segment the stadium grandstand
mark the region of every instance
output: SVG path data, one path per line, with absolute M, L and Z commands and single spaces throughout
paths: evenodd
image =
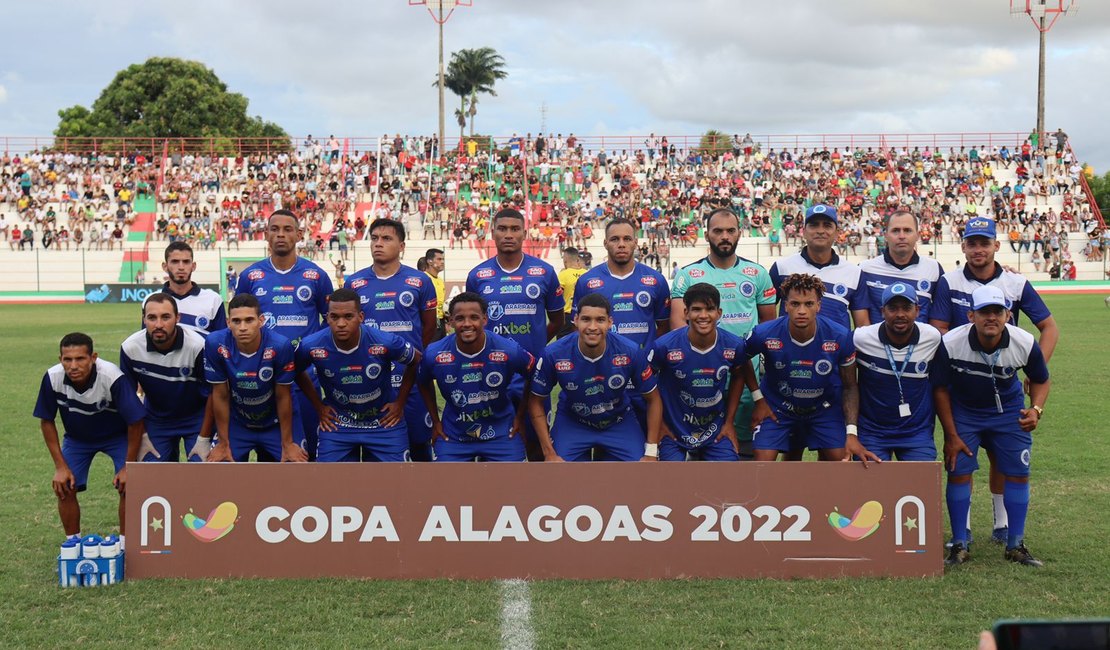
M 304 232 L 302 255 L 355 270 L 371 263 L 366 226 L 380 216 L 401 221 L 408 230 L 406 262 L 411 264 L 430 247 L 446 249 L 446 283 L 459 285 L 472 267 L 493 253 L 488 217 L 503 206 L 514 205 L 528 216 L 527 252 L 554 260 L 550 253 L 571 244 L 603 260 L 602 224 L 616 216 L 640 222 L 640 259 L 666 272 L 705 255 L 699 226 L 705 210 L 728 205 L 740 214 L 743 234 L 737 253 L 765 265 L 800 248 L 801 214 L 813 203 L 835 204 L 842 219 L 837 251 L 853 262 L 875 256 L 883 247 L 881 219 L 899 206 L 908 206 L 921 217 L 919 251 L 952 268 L 963 259 L 959 244 L 964 222 L 978 215 L 998 220 L 999 262 L 1037 281 L 1101 281 L 1107 278 L 1106 248 L 1110 238 L 1086 181 L 1086 172 L 1066 138 L 1042 137 L 1037 148 L 1021 133 L 689 136 L 577 136 L 525 134 L 464 139 L 444 155 L 431 137 L 392 135 L 370 138 L 104 140 L 0 137 L 4 152 L 0 165 L 0 270 L 7 281 L 0 300 L 84 300 L 85 286 L 112 283 L 154 284 L 162 282 L 161 253 L 168 241 L 185 240 L 195 249 L 199 283 L 224 286 L 228 268 L 241 268 L 265 255 L 264 219 L 274 208 L 290 208 L 301 216 Z

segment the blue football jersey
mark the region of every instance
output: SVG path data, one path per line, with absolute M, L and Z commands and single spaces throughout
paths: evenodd
M 485 345 L 480 352 L 470 355 L 459 352 L 454 333 L 430 345 L 420 365 L 419 381 L 423 384 L 434 380 L 445 401 L 442 418 L 444 433 L 453 440 L 479 439 L 488 440 L 507 436 L 516 412 L 509 394 L 509 387 L 514 377 L 526 378 L 532 371 L 535 358 L 516 342 L 488 331 Z
M 779 314 L 785 314 L 785 297 L 781 291 L 782 282 L 791 275 L 800 273 L 818 276 L 826 286 L 821 302 L 821 316 L 834 322 L 849 330 L 852 326 L 851 311 L 868 308 L 867 294 L 863 285 L 859 266 L 842 259 L 833 251 L 831 261 L 827 264 L 817 266 L 808 255 L 804 247 L 801 252 L 781 259 L 773 264 L 770 270 L 771 279 L 781 299 Z
M 165 282 L 161 291 L 174 299 L 178 306 L 179 322 L 180 326 L 193 330 L 205 338 L 210 333 L 227 327 L 226 315 L 224 302 L 219 293 L 210 289 L 204 289 L 194 283 L 191 289 L 183 295 L 177 294 L 170 289 L 170 284 Z
M 934 429 L 935 413 L 932 391 L 935 386 L 942 385 L 948 358 L 938 330 L 930 325 L 918 323 L 908 345 L 902 348 L 894 347 L 887 336 L 885 324 L 881 323 L 855 329 L 852 335 L 857 357 L 860 400 L 858 424 L 860 432 L 885 437 L 908 436 L 927 432 L 931 436 Z M 903 417 L 899 410 L 902 403 L 908 405 L 910 416 Z
M 120 347 L 120 368 L 132 383 L 143 388 L 147 420 L 167 425 L 203 418 L 210 387 L 205 380 L 204 365 L 204 353 L 205 339 L 198 333 L 183 326 L 178 326 L 173 347 L 164 353 L 155 348 L 145 329 L 129 336 Z
M 532 393 L 542 396 L 550 395 L 557 383 L 562 389 L 558 401 L 559 412 L 585 427 L 595 429 L 605 429 L 630 415 L 630 395 L 632 391 L 647 395 L 657 387 L 657 379 L 644 351 L 634 342 L 610 331 L 607 335 L 605 350 L 598 359 L 587 359 L 578 348 L 579 335 L 574 333 L 547 346 L 537 363 L 532 385 Z
M 563 311 L 565 307 L 563 292 L 553 267 L 540 259 L 525 254 L 519 267 L 511 270 L 502 269 L 495 256 L 476 266 L 468 275 L 465 290 L 479 293 L 488 303 L 488 330 L 516 341 L 527 351 L 537 357 L 542 353 L 547 343 L 547 312 Z
M 327 311 L 327 298 L 334 291 L 330 277 L 315 263 L 300 257 L 289 271 L 278 271 L 267 257 L 251 265 L 240 274 L 236 294 L 249 293 L 255 295 L 261 305 L 266 327 L 287 339 L 296 347 L 301 339 L 324 328 L 321 318 Z
M 38 419 L 54 421 L 60 411 L 65 435 L 74 439 L 87 442 L 98 442 L 126 435 L 128 425 L 142 421 L 145 415 L 143 407 L 138 399 L 133 385 L 116 365 L 98 357 L 84 390 L 80 391 L 71 383 L 60 362 L 46 371 L 43 377 L 33 414 Z
M 402 264 L 395 274 L 387 278 L 379 278 L 370 266 L 359 271 L 346 278 L 345 286 L 355 291 L 359 296 L 365 324 L 398 335 L 418 350 L 424 350 L 423 336 L 422 313 L 427 310 L 435 310 L 437 305 L 436 289 L 428 275 Z
M 313 366 L 324 393 L 324 402 L 335 410 L 339 427 L 355 429 L 381 429 L 379 418 L 385 405 L 397 399 L 397 391 L 391 382 L 392 364 L 410 364 L 416 355 L 414 346 L 398 335 L 372 328 L 364 324 L 360 329 L 359 344 L 352 350 L 339 350 L 328 328 L 303 339 L 295 354 L 297 372 Z M 403 417 L 401 422 L 390 429 L 404 426 Z
M 662 274 L 641 263 L 636 263 L 632 272 L 622 277 L 614 276 L 606 264 L 602 264 L 589 270 L 578 279 L 574 290 L 572 313 L 576 314 L 580 300 L 591 293 L 599 293 L 610 301 L 614 331 L 634 341 L 645 349 L 650 347 L 656 336 L 656 321 L 667 321 L 670 316 L 670 290 Z
M 894 263 L 887 251 L 884 254 L 860 263 L 861 279 L 867 293 L 867 306 L 872 324 L 882 323 L 881 305 L 883 291 L 896 282 L 903 282 L 915 287 L 919 309 L 918 322 L 927 323 L 930 317 L 933 295 L 940 279 L 944 272 L 939 262 L 930 257 L 920 258 L 915 252 L 908 265 L 901 266 Z
M 1019 312 L 1025 313 L 1033 324 L 1039 323 L 1050 317 L 1051 313 L 1037 292 L 1024 276 L 1004 270 L 998 263 L 991 279 L 984 283 L 975 278 L 967 267 L 956 269 L 944 274 L 938 283 L 934 299 L 931 318 L 946 323 L 952 328 L 969 323 L 968 313 L 971 309 L 971 294 L 981 286 L 987 285 L 999 287 L 1010 304 L 1011 323 L 1017 326 Z
M 291 341 L 263 328 L 261 345 L 253 354 L 245 355 L 240 352 L 234 337 L 228 329 L 210 334 L 205 343 L 205 378 L 210 384 L 228 383 L 230 394 L 230 417 L 244 427 L 259 429 L 269 428 L 279 423 L 276 407 L 275 388 L 278 384 L 288 385 L 293 383 L 295 375 L 294 353 Z
M 1006 325 L 998 348 L 989 353 L 982 349 L 971 323 L 951 330 L 942 338 L 949 358 L 949 365 L 945 384 L 949 386 L 953 413 L 958 416 L 966 415 L 990 418 L 999 416 L 995 398 L 996 390 L 1006 418 L 1012 418 L 1025 404 L 1023 383 L 1017 371 L 1021 369 L 1032 382 L 1041 383 L 1048 381 L 1049 373 L 1043 354 L 1033 335 L 1013 325 Z
M 818 316 L 816 334 L 810 341 L 796 342 L 790 337 L 788 317 L 784 316 L 758 325 L 748 337 L 745 353 L 749 358 L 762 354 L 764 371 L 759 385 L 769 404 L 776 412 L 804 415 L 827 405 L 841 404 L 841 389 L 840 368 L 855 364 L 855 350 L 851 333 L 845 328 L 822 316 Z
M 721 432 L 726 412 L 726 398 L 731 370 L 747 361 L 745 340 L 725 330 L 717 329 L 717 341 L 710 349 L 700 350 L 693 347 L 689 339 L 689 327 L 683 327 L 665 334 L 655 341 L 649 357 L 658 378 L 664 410 L 664 421 L 681 446 L 691 449 L 715 437 Z

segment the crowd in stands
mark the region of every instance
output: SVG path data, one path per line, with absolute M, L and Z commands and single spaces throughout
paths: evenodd
M 343 258 L 352 243 L 364 237 L 367 222 L 377 215 L 403 220 L 426 239 L 448 239 L 452 248 L 487 239 L 490 214 L 509 204 L 533 216 L 527 235 L 533 244 L 585 247 L 600 225 L 614 217 L 627 217 L 641 223 L 642 256 L 665 268 L 671 248 L 697 245 L 702 211 L 728 205 L 740 214 L 744 237 L 765 237 L 772 256 L 800 244 L 801 216 L 807 206 L 820 202 L 836 205 L 844 217 L 837 246 L 842 254 L 873 256 L 882 250 L 881 218 L 899 205 L 911 205 L 922 218 L 921 243 L 957 241 L 966 220 L 977 215 L 995 218 L 1015 249 L 1046 270 L 1072 261 L 1067 241 L 1069 233 L 1086 232 L 1085 260 L 1101 260 L 1108 242 L 1078 183 L 1082 171 L 1061 130 L 1041 138 L 1034 133 L 1017 147 L 772 148 L 760 146 L 747 134 L 710 147 L 682 148 L 652 133 L 637 149 L 591 150 L 573 135 L 517 136 L 493 148 L 473 138 L 444 158 L 433 137 L 383 136 L 381 153 L 348 151 L 334 135 L 323 142 L 310 136 L 291 152 L 226 156 L 174 153 L 153 160 L 138 152 L 125 156 L 36 153 L 0 159 L 0 233 L 13 247 L 114 249 L 134 219 L 133 201 L 156 193 L 160 208 L 152 231 L 156 240 L 185 240 L 196 248 L 238 247 L 241 241 L 262 239 L 265 215 L 277 208 L 289 208 L 301 215 L 306 229 L 303 253 L 312 258 L 337 248 Z M 359 204 L 375 206 L 368 212 L 356 209 Z

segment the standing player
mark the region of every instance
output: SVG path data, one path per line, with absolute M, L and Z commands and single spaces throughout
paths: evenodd
M 961 246 L 965 256 L 965 265 L 943 275 L 937 286 L 929 322 L 944 334 L 950 329 L 970 322 L 969 311 L 972 293 L 981 286 L 994 286 L 1000 289 L 1008 302 L 1011 325 L 1018 325 L 1017 311 L 1023 312 L 1034 324 L 1040 333 L 1039 345 L 1047 364 L 1050 360 L 1059 339 L 1059 330 L 1054 318 L 1037 292 L 1024 276 L 1004 270 L 994 259 L 1000 245 L 996 237 L 996 223 L 990 219 L 979 217 L 967 221 Z M 993 451 L 988 445 L 987 454 L 991 461 L 990 483 L 994 520 L 992 541 L 1000 544 L 1006 542 L 1008 522 L 1004 502 L 1004 480 L 1002 474 L 994 469 Z
M 327 312 L 326 298 L 333 290 L 331 279 L 323 269 L 313 262 L 298 255 L 296 246 L 302 235 L 296 215 L 289 210 L 279 209 L 270 214 L 266 227 L 266 239 L 270 253 L 269 257 L 249 266 L 240 275 L 235 294 L 250 294 L 255 296 L 260 306 L 265 327 L 291 342 L 295 350 L 301 339 L 322 329 L 321 317 Z M 316 448 L 317 417 L 308 398 L 302 394 L 299 387 L 294 387 L 295 405 L 303 430 L 308 438 L 308 447 L 311 460 Z
M 856 348 L 860 399 L 858 442 L 867 453 L 850 448 L 854 455 L 863 459 L 877 457 L 882 460 L 936 461 L 937 451 L 933 435 L 936 415 L 947 433 L 954 431 L 948 392 L 943 380 L 947 373 L 948 358 L 938 330 L 924 323 L 918 323 L 920 298 L 911 284 L 895 281 L 884 290 L 878 302 L 882 306 L 880 323 L 853 330 L 853 341 Z
M 559 284 L 563 291 L 565 304 L 564 313 L 565 321 L 562 330 L 557 334 L 560 338 L 574 332 L 572 320 L 572 310 L 577 281 L 587 270 L 577 247 L 570 246 L 563 249 L 562 256 L 564 267 L 558 274 Z
M 806 243 L 800 252 L 782 259 L 772 265 L 770 275 L 779 294 L 783 294 L 781 287 L 786 278 L 794 274 L 808 274 L 818 276 L 823 282 L 826 288 L 821 298 L 822 316 L 846 329 L 870 324 L 866 303 L 867 295 L 862 281 L 860 267 L 840 258 L 832 248 L 837 239 L 838 219 L 836 210 L 831 206 L 819 204 L 809 208 L 806 213 L 803 229 L 803 237 Z M 785 297 L 780 307 L 780 315 L 786 312 Z
M 405 405 L 414 383 L 420 352 L 400 336 L 365 325 L 359 295 L 350 289 L 343 288 L 331 293 L 327 314 L 328 328 L 305 338 L 295 352 L 297 381 L 313 403 L 321 423 L 316 457 L 319 462 L 403 462 L 409 460 L 409 437 L 404 416 Z M 314 368 L 324 393 L 323 402 L 311 388 L 311 381 L 303 371 L 310 367 Z M 392 381 L 395 366 L 405 367 L 399 389 L 394 387 Z
M 692 459 L 715 461 L 737 461 L 739 448 L 734 425 L 735 414 L 745 385 L 744 370 L 747 365 L 744 340 L 726 330 L 716 328 L 721 315 L 719 290 L 707 283 L 699 283 L 690 287 L 682 298 L 690 325 L 660 336 L 653 344 L 649 356 L 662 393 L 664 425 L 659 450 L 660 461 L 678 461 Z
M 205 343 L 205 377 L 212 386 L 212 403 L 219 440 L 208 454 L 207 462 L 231 461 L 246 462 L 252 449 L 260 462 L 303 462 L 308 460 L 300 420 L 294 417 L 291 385 L 294 381 L 294 353 L 292 343 L 265 325 L 259 302 L 252 294 L 239 294 L 228 303 L 229 328 L 210 335 Z
M 112 459 L 116 473 L 113 482 L 120 496 L 118 510 L 122 544 L 124 529 L 126 476 L 125 462 L 137 460 L 142 433 L 144 412 L 132 385 L 116 365 L 99 358 L 93 349 L 92 339 L 84 333 L 71 333 L 61 338 L 59 363 L 47 370 L 43 377 L 33 415 L 40 420 L 40 429 L 55 466 L 52 487 L 58 501 L 58 509 L 65 534 L 71 539 L 80 539 L 80 509 L 77 493 L 85 490 L 92 458 L 98 453 L 104 453 Z M 65 434 L 60 444 L 55 420 L 60 411 Z
M 594 448 L 600 449 L 608 460 L 624 461 L 657 460 L 661 432 L 662 404 L 657 391 L 657 381 L 645 351 L 630 340 L 611 332 L 612 322 L 609 302 L 597 293 L 581 299 L 575 322 L 577 332 L 548 346 L 536 364 L 528 407 L 546 461 L 588 461 Z M 647 403 L 648 425 L 646 438 L 632 412 L 629 398 L 633 391 L 643 395 Z M 562 388 L 553 425 L 549 432 L 545 401 L 557 384 Z
M 970 507 L 972 474 L 978 468 L 976 457 L 980 445 L 994 449 L 997 466 L 1005 477 L 1003 499 L 1008 518 L 1005 559 L 1035 568 L 1043 565 L 1025 547 L 1023 539 L 1030 494 L 1029 485 L 1031 433 L 1040 422 L 1049 392 L 1049 374 L 1042 350 L 1031 334 L 1006 322 L 1010 319 L 1005 294 L 1000 287 L 987 285 L 977 288 L 971 295 L 970 323 L 951 330 L 942 339 L 950 359 L 949 382 L 956 435 L 945 435 L 945 464 L 948 471 L 946 499 L 954 536 L 946 564 L 962 564 L 969 559 L 966 523 Z M 1022 384 L 1016 372 L 1021 368 L 1030 382 L 1030 406 L 1026 409 Z
M 860 263 L 861 279 L 866 288 L 869 319 L 873 324 L 883 321 L 882 302 L 885 290 L 895 282 L 902 282 L 914 286 L 919 308 L 918 321 L 924 323 L 929 321 L 933 294 L 943 273 L 941 265 L 931 257 L 921 258 L 915 249 L 919 239 L 919 219 L 910 209 L 900 208 L 887 217 L 885 228 L 886 250 L 879 256 Z
M 705 282 L 717 288 L 720 293 L 720 306 L 723 313 L 718 326 L 744 339 L 758 323 L 770 321 L 776 318 L 775 302 L 776 290 L 766 269 L 760 265 L 737 255 L 736 248 L 739 236 L 739 217 L 728 208 L 719 208 L 710 212 L 706 221 L 705 235 L 710 253 L 704 258 L 679 270 L 675 275 L 671 292 L 670 329 L 677 329 L 687 324 L 685 305 L 678 301 L 693 284 Z M 754 403 L 750 391 L 745 387 L 734 423 L 738 436 L 741 458 L 752 458 L 750 418 Z
M 492 237 L 497 250 L 496 256 L 478 265 L 467 275 L 466 290 L 480 294 L 488 302 L 488 330 L 515 341 L 535 358 L 539 358 L 548 343 L 563 326 L 565 301 L 556 273 L 551 265 L 522 251 L 525 229 L 524 216 L 516 209 L 506 208 L 495 213 L 492 224 Z M 526 426 L 525 434 L 530 460 L 543 460 L 535 428 Z M 510 387 L 510 396 L 518 410 L 524 397 L 524 379 L 516 375 Z
M 405 247 L 406 231 L 399 221 L 382 218 L 371 223 L 369 229 L 373 261 L 372 265 L 348 276 L 346 287 L 358 293 L 366 325 L 400 336 L 416 350 L 423 352 L 436 336 L 436 317 L 437 301 L 436 290 L 428 275 L 400 263 Z M 411 459 L 420 462 L 431 461 L 431 419 L 420 395 L 411 391 L 406 397 L 405 414 Z M 395 390 L 400 390 L 406 364 L 396 363 L 391 378 Z
M 421 393 L 433 420 L 433 441 L 436 461 L 465 462 L 474 460 L 519 462 L 526 460 L 524 437 L 525 408 L 514 409 L 508 389 L 515 378 L 520 377 L 526 389 L 530 387 L 534 358 L 515 341 L 486 330 L 488 305 L 479 294 L 463 291 L 451 301 L 449 313 L 454 333 L 430 346 L 420 366 L 419 380 Z M 445 402 L 441 421 L 434 392 L 436 384 Z
M 211 420 L 206 420 L 206 407 L 210 390 L 204 376 L 204 353 L 205 339 L 195 331 L 179 324 L 178 301 L 166 293 L 156 293 L 149 296 L 143 306 L 144 329 L 128 337 L 120 347 L 120 368 L 132 383 L 143 390 L 145 411 L 143 442 L 138 460 L 158 459 L 164 462 L 177 462 L 182 442 L 187 450 L 187 460 L 205 461 L 211 446 Z
M 765 373 L 755 394 L 756 403 L 752 417 L 756 461 L 774 461 L 780 452 L 788 452 L 788 459 L 799 461 L 803 447 L 818 451 L 819 460 L 843 460 L 846 456 L 846 435 L 856 437 L 859 399 L 855 367 L 855 352 L 851 333 L 845 328 L 819 315 L 824 287 L 822 280 L 814 275 L 796 274 L 782 282 L 782 299 L 787 315 L 757 326 L 747 338 L 746 353 L 750 358 L 762 353 Z
M 162 267 L 168 278 L 162 289 L 162 293 L 170 295 L 176 302 L 180 326 L 194 330 L 205 338 L 210 333 L 227 327 L 223 300 L 216 291 L 202 288 L 191 279 L 196 270 L 193 249 L 185 241 L 173 241 L 166 247 Z

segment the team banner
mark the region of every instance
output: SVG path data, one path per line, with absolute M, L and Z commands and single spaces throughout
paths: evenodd
M 697 577 L 929 576 L 943 573 L 940 463 L 885 463 L 864 469 L 860 463 L 698 463 L 474 464 L 190 464 L 128 463 L 127 578 L 273 577 L 462 578 L 651 579 Z
M 151 294 L 162 290 L 163 284 L 147 284 L 141 285 L 133 284 L 104 283 L 106 284 L 84 284 L 85 303 L 142 303 Z M 216 285 L 201 284 L 200 288 L 213 290 L 219 293 L 220 287 Z

